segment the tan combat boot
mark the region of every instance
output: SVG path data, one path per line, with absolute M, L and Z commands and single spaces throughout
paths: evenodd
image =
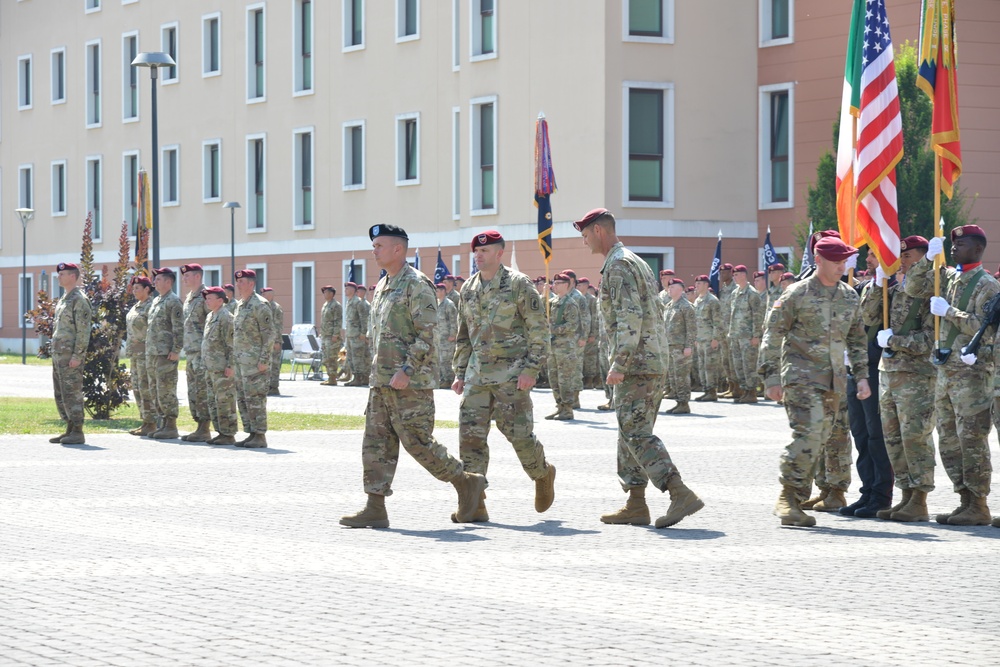
M 480 498 L 479 505 L 471 521 L 472 523 L 481 522 L 489 522 L 489 517 L 488 512 L 485 504 L 486 494 L 484 490 Z M 450 518 L 453 523 L 459 523 L 457 515 L 457 512 L 453 512 Z
M 971 501 L 971 492 L 963 488 L 960 492 L 961 503 L 956 509 L 949 513 L 940 514 L 936 515 L 935 520 L 940 524 L 948 525 L 950 517 L 957 515 L 966 509 Z
M 819 490 L 819 495 L 813 497 L 800 503 L 799 507 L 803 510 L 812 510 L 816 504 L 826 499 L 832 489 L 825 487 Z
M 752 390 L 746 391 L 741 390 L 741 396 L 734 402 L 742 404 L 754 404 L 758 402 L 758 398 L 756 392 Z
M 610 400 L 606 403 L 598 406 L 597 409 L 599 411 L 613 411 L 614 409 L 612 406 Z
M 815 526 L 816 522 L 815 518 L 804 513 L 799 505 L 797 491 L 794 487 L 785 485 L 783 488 L 775 507 L 773 513 L 780 518 L 782 526 L 807 527 Z
M 545 420 L 554 420 L 561 414 L 562 410 L 561 404 L 557 404 L 556 411 L 550 414 L 545 416 Z
M 71 425 L 67 422 L 64 433 L 51 437 L 49 440 L 50 443 L 57 444 L 61 443 L 62 438 L 66 437 L 70 435 L 71 429 Z
M 991 525 L 993 527 L 1000 528 L 1000 517 L 997 517 L 992 520 Z
M 717 395 L 721 398 L 733 398 L 737 388 L 734 382 L 729 381 L 727 384 L 727 389 Z
M 233 435 L 227 435 L 219 434 L 218 436 L 209 441 L 208 440 L 209 444 L 221 446 L 224 445 L 234 445 L 237 443 Z
M 176 427 L 176 418 L 170 417 L 165 417 L 161 428 L 151 434 L 151 438 L 160 440 L 165 439 L 176 439 L 180 437 Z
M 574 415 L 572 405 L 570 402 L 565 404 L 560 404 L 559 409 L 552 419 L 559 421 L 570 421 L 574 419 Z
M 262 432 L 256 432 L 252 434 L 250 438 L 237 444 L 237 446 L 247 448 L 267 448 L 266 434 Z
M 992 516 L 987 505 L 987 500 L 985 496 L 975 496 L 970 494 L 970 502 L 968 507 L 963 511 L 949 518 L 948 525 L 965 526 L 981 526 L 990 525 L 992 521 Z
M 554 483 L 556 475 L 556 468 L 551 464 L 547 464 L 545 476 L 535 480 L 535 498 L 534 505 L 536 512 L 543 513 L 549 509 L 554 501 Z
M 847 505 L 845 494 L 843 490 L 832 488 L 824 499 L 812 506 L 813 511 L 828 512 L 834 512 Z
M 706 391 L 702 396 L 695 398 L 695 402 L 717 402 L 719 397 L 715 389 L 711 389 Z
M 337 386 L 337 380 L 332 376 L 330 376 L 327 380 L 320 383 L 323 386 Z
M 667 414 L 691 414 L 690 406 L 688 401 L 678 401 L 676 405 L 672 409 L 667 410 Z
M 629 525 L 649 525 L 651 520 L 649 509 L 645 500 L 645 488 L 631 488 L 625 506 L 613 513 L 602 515 L 599 520 L 604 524 Z
M 580 403 L 579 394 L 581 393 L 577 391 L 578 392 L 573 392 L 573 398 L 572 409 L 582 409 Z
M 75 422 L 70 424 L 67 435 L 60 440 L 61 444 L 85 444 L 85 437 L 82 428 L 82 422 Z
M 485 489 L 486 480 L 482 474 L 461 472 L 452 482 L 458 494 L 458 508 L 456 515 L 456 523 L 467 523 L 472 521 L 478 508 Z
M 184 441 L 193 442 L 206 442 L 211 439 L 211 429 L 210 431 L 211 422 L 206 420 L 198 422 L 196 431 L 192 432 L 180 438 Z
M 365 507 L 356 514 L 342 517 L 339 522 L 341 525 L 353 528 L 389 528 L 389 522 L 385 505 L 385 496 L 373 494 L 368 494 L 368 499 Z
M 891 519 L 892 512 L 893 513 L 900 510 L 908 503 L 912 493 L 912 489 L 902 489 L 900 501 L 895 505 L 887 509 L 879 510 L 876 514 L 876 518 L 888 520 Z
M 926 492 L 915 489 L 912 489 L 910 498 L 906 505 L 891 514 L 890 518 L 894 521 L 905 522 L 924 522 L 929 521 L 929 514 L 926 502 L 927 496 Z
M 704 502 L 682 482 L 680 475 L 675 474 L 668 481 L 667 489 L 670 496 L 671 502 L 666 514 L 656 520 L 655 525 L 657 529 L 673 526 L 687 516 L 695 513 L 704 507 Z

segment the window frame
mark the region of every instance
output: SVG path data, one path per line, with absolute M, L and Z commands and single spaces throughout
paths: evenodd
M 452 220 L 461 220 L 461 108 L 455 105 L 452 109 Z
M 18 105 L 17 107 L 19 111 L 31 110 L 33 108 L 34 92 L 34 77 L 33 54 L 24 54 L 17 57 L 17 81 Z M 27 71 L 25 71 L 24 64 L 27 64 Z
M 206 287 L 219 286 L 226 284 L 224 279 L 223 268 L 222 264 L 217 264 L 213 265 L 203 265 L 203 271 L 204 283 Z M 217 274 L 219 280 L 213 281 L 208 277 L 213 274 Z
M 758 179 L 759 183 L 758 210 L 767 210 L 795 208 L 795 109 L 794 96 L 795 82 L 784 82 L 759 86 L 758 133 Z M 776 201 L 772 200 L 771 119 L 771 94 L 776 92 L 788 92 L 788 98 L 788 201 Z
M 675 208 L 675 173 L 674 169 L 676 148 L 674 131 L 675 115 L 674 82 L 635 81 L 622 81 L 622 93 L 622 208 Z M 662 193 L 662 201 L 643 200 L 631 200 L 630 195 L 630 181 L 629 177 L 630 157 L 630 91 L 634 89 L 660 90 L 663 95 L 663 116 Z
M 661 0 L 661 10 L 662 34 L 658 36 L 654 35 L 633 35 L 630 31 L 630 4 L 632 0 L 623 0 L 622 5 L 622 41 L 638 43 L 669 44 L 675 44 L 675 0 Z
M 410 112 L 395 115 L 395 146 L 396 152 L 395 181 L 396 187 L 418 185 L 421 181 L 420 171 L 420 112 Z M 415 175 L 411 178 L 406 177 L 408 164 L 407 160 L 408 154 L 407 136 L 408 126 L 411 122 L 414 123 L 415 141 Z
M 470 187 L 470 215 L 474 217 L 499 214 L 499 145 L 498 136 L 499 117 L 498 94 L 473 98 L 470 102 L 470 163 L 469 167 Z M 493 206 L 489 208 L 483 208 L 481 149 L 481 107 L 486 105 L 493 105 L 493 162 L 492 166 L 493 178 Z
M 85 156 L 85 183 L 86 187 L 85 194 L 85 209 L 86 213 L 94 212 L 93 221 L 93 243 L 103 243 L 103 194 L 104 190 L 103 155 L 96 154 Z M 92 168 L 93 163 L 97 165 L 97 186 L 95 190 Z
M 85 129 L 95 129 L 103 126 L 103 62 L 102 40 L 99 38 L 85 42 L 85 76 L 83 77 L 85 85 Z M 92 59 L 92 54 L 96 55 L 96 63 Z M 96 100 L 94 97 L 96 89 Z
M 169 207 L 175 207 L 181 205 L 181 157 L 179 144 L 168 144 L 160 147 L 160 180 L 160 206 L 164 208 Z M 168 199 L 170 185 L 174 185 L 175 199 Z M 174 154 L 173 166 L 167 159 L 170 153 Z M 174 169 L 174 174 L 169 173 L 172 165 Z
M 53 217 L 66 217 L 68 213 L 68 160 L 64 159 L 59 159 L 50 161 L 50 215 Z M 61 193 L 57 189 L 57 180 L 55 171 L 57 167 L 62 167 L 62 182 Z M 56 209 L 56 195 L 58 191 L 60 194 L 63 206 L 62 210 Z
M 176 64 L 172 66 L 158 68 L 163 72 L 160 78 L 160 85 L 173 85 L 179 83 L 180 79 L 179 60 L 180 47 L 179 42 L 179 21 L 175 21 L 166 23 L 160 25 L 160 50 L 173 58 Z M 171 31 L 173 34 L 173 53 L 168 47 L 166 43 L 166 38 Z M 170 76 L 172 70 L 173 76 Z
M 134 123 L 140 121 L 141 95 L 138 69 L 131 64 L 140 51 L 138 29 L 122 33 L 122 123 Z M 127 115 L 130 95 L 134 88 L 135 112 L 132 116 Z M 135 40 L 135 55 L 126 52 L 130 38 Z M 134 76 L 134 85 L 131 84 Z
M 247 209 L 245 230 L 247 234 L 267 233 L 267 199 L 268 195 L 267 172 L 267 132 L 247 134 L 245 139 L 246 175 L 245 179 Z M 256 178 L 255 167 L 256 159 L 255 144 L 257 140 L 261 142 L 262 155 L 261 178 L 263 186 L 260 205 L 257 201 Z M 262 221 L 262 226 L 249 227 L 252 220 L 256 226 L 256 220 L 259 215 Z
M 294 0 L 292 7 L 293 9 L 292 36 L 293 52 L 292 93 L 293 97 L 315 94 L 315 73 L 316 67 L 315 46 L 315 2 L 311 0 Z M 310 49 L 308 53 L 304 52 L 303 8 L 307 3 L 310 7 L 310 15 L 308 41 Z M 304 87 L 304 83 L 300 86 L 305 70 L 305 66 L 308 61 L 309 67 L 309 88 Z
M 292 226 L 293 230 L 307 230 L 315 228 L 316 214 L 316 191 L 315 126 L 294 128 L 292 146 L 292 191 L 293 195 Z M 310 148 L 309 157 L 310 184 L 305 186 L 302 182 L 302 167 L 303 163 L 302 148 L 302 138 L 306 135 L 310 136 L 309 144 Z M 310 220 L 307 225 L 304 221 L 304 201 L 302 197 L 305 187 L 308 187 L 311 194 L 310 208 L 311 208 Z
M 351 121 L 345 121 L 342 125 L 343 148 L 342 153 L 342 191 L 366 190 L 366 151 L 367 135 L 365 118 Z M 353 177 L 355 171 L 353 165 L 354 144 L 353 131 L 355 127 L 360 128 L 361 144 L 360 150 L 361 162 L 360 168 L 361 174 L 360 182 L 355 183 Z
M 222 142 L 222 138 L 214 138 L 201 141 L 202 151 L 202 203 L 216 203 L 222 201 L 221 192 L 223 180 L 223 165 Z M 215 146 L 217 150 L 217 184 L 218 195 L 214 196 L 211 195 L 211 168 L 208 150 L 211 146 Z
M 17 195 L 18 208 L 35 209 L 35 184 L 34 163 L 23 163 L 18 165 Z M 27 173 L 27 188 L 26 186 L 24 176 Z
M 395 5 L 396 13 L 395 22 L 396 28 L 395 43 L 402 43 L 419 40 L 421 36 L 421 4 L 420 0 L 396 0 Z M 414 21 L 415 25 L 415 32 L 408 34 L 405 32 L 408 15 L 407 10 L 407 2 L 413 2 L 415 15 Z
M 258 277 L 255 286 L 255 293 L 260 294 L 262 289 L 267 286 L 268 268 L 267 263 L 246 263 L 243 268 L 254 270 Z
M 470 51 L 469 58 L 470 62 L 478 62 L 498 58 L 498 35 L 497 12 L 497 0 L 487 0 L 493 3 L 492 9 L 491 37 L 493 47 L 491 51 L 483 51 L 482 24 L 484 13 L 482 6 L 483 0 L 470 0 Z
M 263 2 L 246 6 L 246 104 L 253 104 L 267 102 L 267 19 L 266 6 Z M 257 50 L 256 12 L 260 12 L 262 25 L 261 30 L 262 47 Z M 261 79 L 260 90 L 257 89 L 257 72 L 258 62 L 261 69 Z M 260 61 L 255 60 L 259 50 L 262 57 Z M 252 95 L 255 91 L 260 94 Z
M 66 104 L 66 46 L 52 48 L 50 51 L 50 105 Z M 56 66 L 56 55 L 60 56 L 61 64 L 61 72 L 57 78 Z M 57 83 L 61 89 L 62 95 L 59 99 L 54 96 L 56 91 Z
M 452 0 L 452 21 L 451 25 L 452 33 L 452 71 L 456 72 L 460 70 L 461 62 L 461 20 L 460 11 L 462 0 Z
M 38 292 L 35 288 L 35 277 L 34 272 L 24 273 L 18 271 L 18 309 L 17 313 L 18 329 L 34 329 L 34 322 L 30 319 L 23 316 L 30 309 L 27 307 L 29 299 L 32 306 L 35 304 L 35 296 Z M 25 283 L 27 280 L 27 289 L 25 289 Z
M 759 48 L 765 48 L 790 44 L 794 43 L 795 7 L 795 0 L 788 0 L 788 35 L 784 37 L 773 38 L 771 29 L 773 16 L 774 0 L 759 0 Z
M 208 13 L 201 16 L 202 36 L 202 78 L 208 78 L 220 76 L 222 73 L 222 35 L 221 12 L 217 12 Z M 215 36 L 217 69 L 211 70 L 205 68 L 211 65 L 211 21 L 216 21 L 216 32 Z
M 363 258 L 353 258 L 356 268 L 360 267 L 360 272 L 362 277 L 360 285 L 361 284 L 367 285 L 365 278 L 366 275 L 367 259 Z M 349 280 L 349 269 L 352 259 L 344 259 L 342 262 L 342 285 Z M 338 291 L 339 292 L 343 291 L 341 287 Z M 346 312 L 346 301 L 344 304 Z
M 342 0 L 342 52 L 352 52 L 366 49 L 366 4 L 365 0 Z M 360 7 L 360 42 L 354 42 L 354 33 L 355 11 Z M 354 3 L 358 3 L 356 7 Z
M 141 169 L 141 155 L 140 148 L 122 151 L 122 219 L 129 223 L 129 239 L 137 238 L 139 225 L 142 219 L 142 212 L 139 208 L 138 185 L 138 174 Z M 132 233 L 131 216 L 131 205 L 130 196 L 134 190 L 130 188 L 134 188 L 136 203 L 135 226 L 135 233 Z M 135 177 L 128 173 L 128 161 L 131 157 L 135 159 Z
M 84 13 L 89 14 L 101 11 L 102 7 L 101 0 L 84 0 Z
M 293 324 L 308 324 L 316 326 L 316 293 L 315 286 L 317 282 L 316 275 L 315 261 L 298 261 L 292 263 L 292 306 Z M 308 298 L 310 302 L 309 313 L 310 317 L 309 321 L 300 320 L 300 306 L 306 305 L 299 302 L 303 298 Z M 303 286 L 298 270 L 308 268 L 311 273 L 311 285 Z

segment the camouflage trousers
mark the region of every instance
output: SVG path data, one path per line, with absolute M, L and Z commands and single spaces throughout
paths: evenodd
M 237 406 L 244 429 L 247 433 L 265 433 L 267 429 L 267 395 L 270 383 L 269 371 L 260 372 L 256 364 L 235 366 L 236 390 Z
M 693 356 L 684 356 L 683 349 L 671 345 L 668 349 L 668 355 L 670 359 L 668 376 L 669 380 L 669 385 L 676 400 L 682 402 L 690 401 L 691 392 L 691 369 L 693 361 Z
M 279 388 L 280 373 L 283 355 L 283 351 L 280 347 L 276 350 L 272 347 L 268 374 L 269 380 L 269 391 L 273 392 L 277 392 Z
M 335 380 L 339 375 L 339 354 L 341 347 L 341 336 L 329 337 L 325 336 L 321 338 L 321 348 L 323 356 L 323 363 L 330 380 Z
M 236 379 L 235 375 L 227 377 L 224 371 L 214 371 L 204 370 L 208 397 L 207 406 L 210 419 L 216 431 L 222 435 L 235 435 L 238 430 L 236 391 Z
M 600 377 L 600 364 L 598 358 L 598 344 L 595 342 L 588 342 L 583 349 L 583 376 L 586 380 L 595 381 L 599 384 L 603 382 L 603 377 Z
M 449 453 L 433 436 L 435 409 L 432 389 L 409 389 L 397 390 L 387 387 L 372 387 L 369 391 L 362 451 L 364 488 L 366 493 L 387 496 L 392 494 L 391 486 L 398 462 L 400 443 L 415 460 L 436 478 L 443 481 L 452 481 L 463 473 L 463 463 Z
M 751 344 L 750 338 L 730 338 L 729 343 L 733 373 L 732 379 L 745 391 L 756 391 L 758 380 L 757 369 L 758 347 Z
M 697 350 L 697 343 L 692 349 L 689 377 L 690 385 L 693 388 L 698 387 L 700 391 L 704 391 L 704 388 L 702 384 L 700 368 L 701 362 Z
M 990 494 L 992 469 L 988 438 L 991 428 L 991 408 L 993 400 L 992 367 L 979 361 L 975 366 L 958 368 L 953 362 L 945 366 L 938 367 L 935 391 L 935 401 L 940 457 L 956 493 L 966 488 L 979 498 Z
M 582 349 L 578 347 L 575 338 L 566 341 L 558 340 L 551 345 L 548 361 L 548 373 L 550 386 L 557 404 L 566 404 L 572 406 L 574 399 L 573 393 L 583 390 L 583 368 Z
M 783 400 L 792 433 L 792 440 L 780 458 L 780 483 L 796 488 L 801 497 L 808 496 L 817 461 L 822 456 L 835 463 L 834 469 L 828 462 L 822 478 L 817 474 L 817 484 L 822 488 L 831 487 L 845 490 L 849 487 L 850 445 L 844 397 L 830 390 L 802 385 L 788 385 L 783 388 L 784 396 Z M 847 450 L 847 469 L 848 481 L 845 486 L 836 467 L 840 450 Z M 836 421 L 843 421 L 844 445 L 831 437 Z M 828 451 L 822 451 L 825 444 Z
M 177 418 L 178 414 L 177 384 L 178 378 L 178 362 L 169 360 L 166 355 L 147 355 L 146 360 L 147 375 L 152 405 L 157 418 Z
M 75 368 L 70 368 L 69 363 L 72 356 L 52 355 L 52 371 L 55 402 L 61 418 L 69 424 L 82 424 L 84 420 L 83 372 L 84 366 L 83 362 Z
M 652 433 L 663 392 L 662 375 L 626 375 L 622 383 L 613 387 L 613 402 L 619 429 L 617 448 L 617 465 L 619 478 L 624 490 L 635 488 L 645 488 L 649 482 L 662 491 L 666 491 L 669 479 L 678 473 L 663 442 Z
M 367 380 L 371 372 L 370 357 L 366 357 L 368 347 L 366 342 L 358 339 L 358 337 L 348 337 L 346 348 L 347 350 L 347 366 L 351 373 L 361 379 Z
M 133 354 L 130 358 L 130 375 L 132 383 L 132 389 L 139 412 L 140 418 L 144 421 L 151 421 L 155 420 L 156 411 L 153 405 L 147 369 L 145 352 Z
M 817 487 L 824 489 L 838 489 L 846 491 L 850 488 L 852 460 L 850 425 L 847 401 L 842 397 L 833 420 L 832 427 L 828 438 L 822 445 L 816 460 L 814 470 L 814 477 Z
M 599 386 L 603 388 L 606 397 L 610 403 L 612 396 L 612 387 L 604 382 L 610 369 L 610 364 L 608 344 L 603 340 L 599 341 L 598 362 L 599 366 L 598 371 L 599 376 L 598 379 Z
M 720 348 L 712 349 L 709 341 L 697 343 L 696 353 L 698 357 L 698 369 L 703 390 L 706 391 L 717 388 L 722 380 L 720 376 L 721 374 L 720 361 Z
M 441 386 L 450 386 L 455 377 L 452 368 L 452 364 L 456 348 L 456 342 L 442 341 L 437 347 L 437 366 L 439 382 Z
M 208 381 L 206 377 L 206 371 L 202 362 L 200 353 L 187 355 L 186 376 L 189 408 L 193 419 L 197 422 L 209 421 L 211 418 L 209 410 L 209 393 Z
M 492 419 L 496 421 L 497 427 L 512 445 L 523 469 L 531 479 L 539 479 L 546 474 L 546 462 L 543 448 L 533 432 L 533 407 L 530 391 L 518 390 L 516 380 L 500 384 L 475 386 L 466 384 L 460 405 L 459 430 L 460 455 L 466 472 L 486 475 L 489 462 L 488 436 Z
M 934 488 L 935 451 L 932 433 L 934 428 L 934 403 L 927 398 L 934 393 L 935 377 L 902 371 L 880 372 L 879 403 L 884 439 L 894 474 L 896 486 L 901 489 L 914 489 L 930 493 Z
M 724 336 L 720 341 L 719 354 L 719 362 L 720 374 L 718 378 L 718 388 L 723 389 L 728 388 L 728 382 L 736 383 L 736 377 L 733 370 L 732 361 L 732 353 L 728 338 Z

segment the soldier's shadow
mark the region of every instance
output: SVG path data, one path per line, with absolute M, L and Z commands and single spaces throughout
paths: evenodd
M 525 532 L 534 533 L 545 536 L 564 537 L 595 534 L 599 534 L 601 531 L 593 530 L 586 530 L 567 527 L 562 520 L 545 520 L 531 525 L 523 525 L 505 524 L 494 522 L 488 522 L 480 525 L 485 528 L 486 527 L 498 528 L 520 532 Z
M 854 529 L 850 528 L 844 529 L 827 526 L 818 526 L 807 529 L 809 533 L 826 534 L 841 537 L 845 536 L 882 539 L 882 538 L 906 540 L 920 542 L 939 542 L 946 541 L 941 538 L 929 533 L 899 533 L 877 530 L 872 530 Z
M 713 530 L 701 529 L 689 529 L 673 527 L 661 529 L 650 527 L 650 530 L 654 532 L 664 539 L 668 539 L 690 541 L 696 541 L 718 539 L 728 536 L 725 532 Z
M 406 536 L 432 539 L 439 542 L 454 543 L 488 541 L 489 538 L 475 533 L 473 526 L 463 526 L 447 530 L 437 530 L 423 531 L 407 529 L 396 529 L 390 528 L 386 531 Z
M 61 446 L 65 448 L 78 450 L 85 451 L 105 451 L 107 448 L 86 444 L 61 444 Z
M 991 526 L 958 526 L 935 524 L 933 528 L 947 532 L 953 532 L 970 535 L 981 538 L 994 539 L 1000 539 L 1000 530 L 996 529 Z

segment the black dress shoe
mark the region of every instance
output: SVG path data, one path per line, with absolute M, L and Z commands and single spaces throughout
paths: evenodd
M 891 506 L 891 502 L 873 500 L 864 506 L 855 510 L 853 515 L 857 518 L 874 518 L 877 516 L 877 512 L 888 508 Z
M 843 507 L 839 509 L 839 514 L 845 516 L 856 516 L 856 511 L 868 505 L 870 501 L 866 496 L 861 496 L 858 500 L 851 504 Z

